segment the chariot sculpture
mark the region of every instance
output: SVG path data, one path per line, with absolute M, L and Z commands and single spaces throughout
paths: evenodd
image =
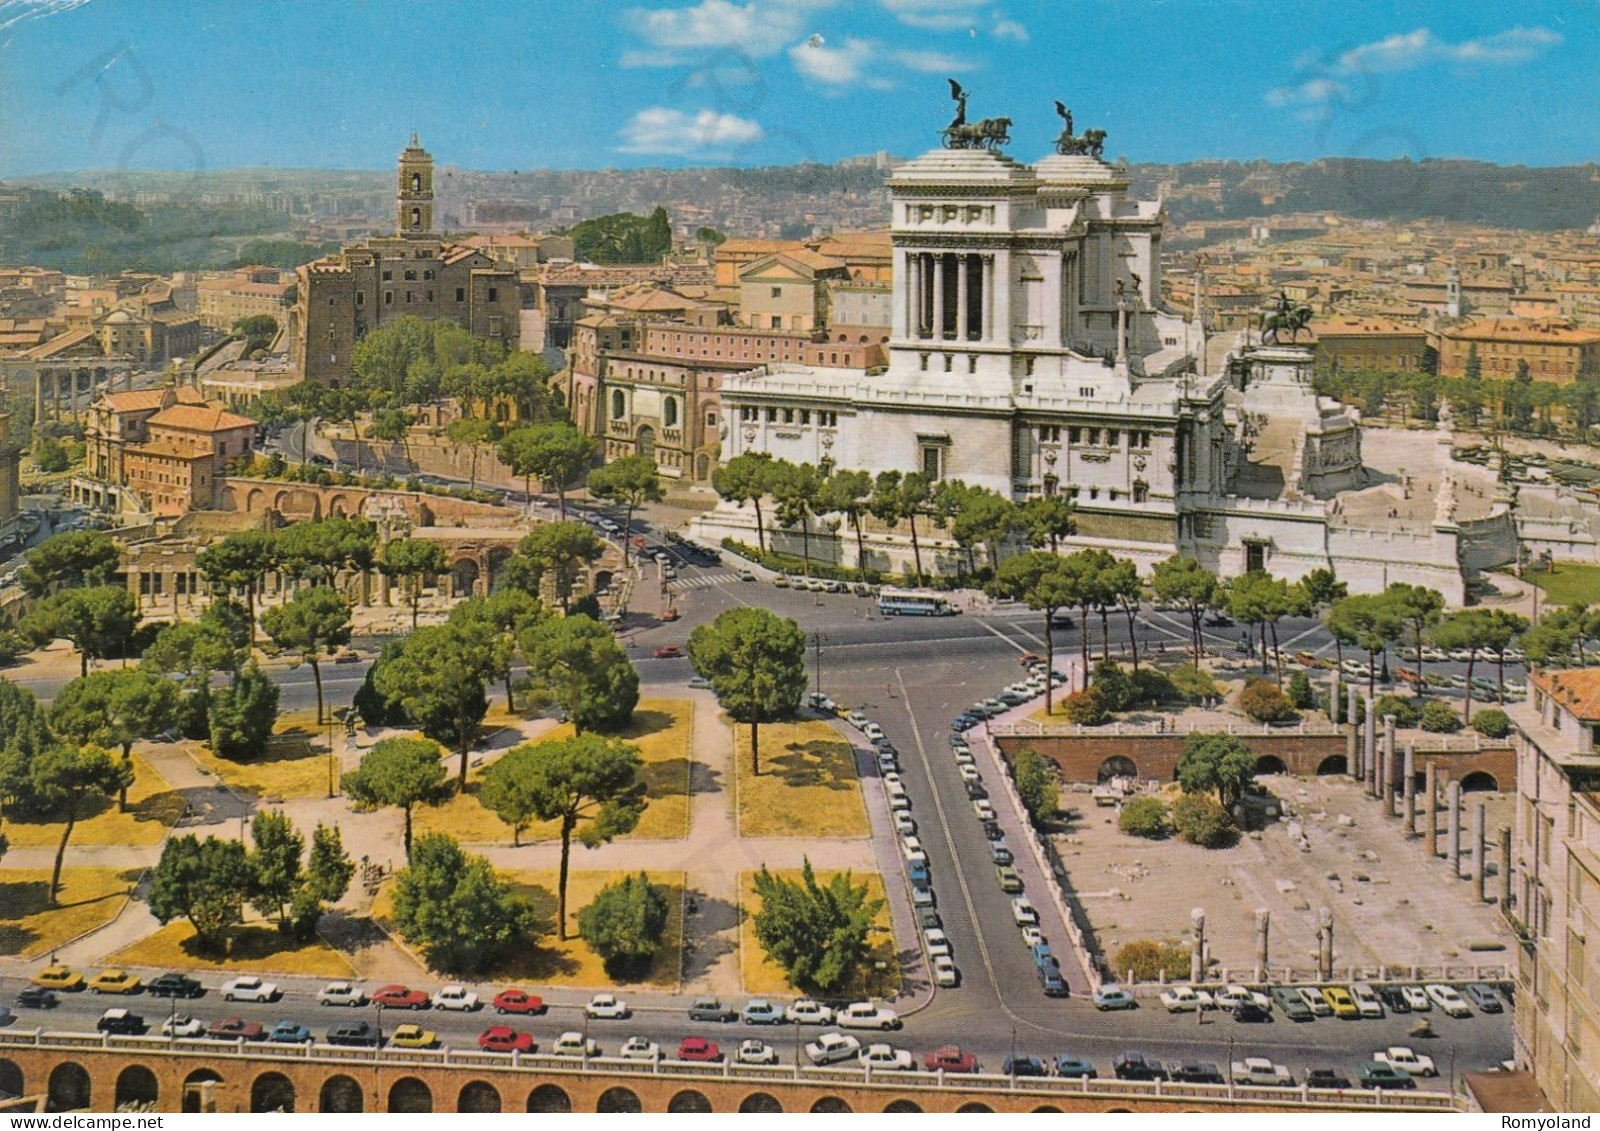
M 957 110 L 949 125 L 941 132 L 942 144 L 946 149 L 983 149 L 996 153 L 1009 142 L 1010 117 L 983 119 L 973 123 L 967 123 L 966 111 L 969 94 L 955 79 L 949 79 L 951 97 L 957 104 Z

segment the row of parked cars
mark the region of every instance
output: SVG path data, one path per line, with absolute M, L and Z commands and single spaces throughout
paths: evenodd
M 1059 687 L 1066 683 L 1067 677 L 1064 673 L 1050 669 L 1043 658 L 1028 652 L 1019 659 L 1028 670 L 1027 676 L 1009 685 L 993 697 L 976 702 L 951 721 L 951 729 L 958 733 L 965 732 L 981 722 L 999 715 L 1010 709 L 1042 696 L 1049 687 Z
M 1294 1087 L 1303 1082 L 1307 1088 L 1340 1090 L 1353 1088 L 1400 1090 L 1415 1089 L 1415 1075 L 1436 1075 L 1431 1058 L 1419 1055 L 1409 1048 L 1393 1047 L 1379 1052 L 1359 1066 L 1353 1079 L 1342 1071 L 1331 1067 L 1314 1067 L 1306 1070 L 1302 1081 L 1288 1068 L 1268 1057 L 1248 1056 L 1231 1062 L 1227 1072 L 1213 1062 L 1190 1061 L 1168 1064 L 1137 1051 L 1124 1052 L 1114 1059 L 1114 1073 L 1118 1079 L 1213 1085 L 1228 1084 L 1264 1087 Z M 1408 1062 L 1419 1069 L 1414 1073 L 1403 1066 Z
M 1345 1019 L 1380 1019 L 1390 1012 L 1400 1014 L 1429 1012 L 1435 1007 L 1451 1017 L 1471 1017 L 1475 1008 L 1484 1013 L 1502 1013 L 1505 1005 L 1493 987 L 1483 983 L 1472 983 L 1460 989 L 1447 984 L 1406 985 L 1388 984 L 1376 988 L 1362 981 L 1345 986 L 1272 987 L 1267 993 L 1232 984 L 1215 994 L 1186 985 L 1174 985 L 1160 994 L 1160 1001 L 1170 1014 L 1215 1009 L 1231 1012 L 1239 1021 L 1270 1021 L 1274 1005 L 1290 1021 L 1310 1021 L 1321 1015 Z

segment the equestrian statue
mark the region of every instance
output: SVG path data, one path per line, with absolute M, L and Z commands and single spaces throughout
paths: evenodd
M 1313 315 L 1312 308 L 1306 304 L 1294 305 L 1285 292 L 1281 292 L 1272 309 L 1261 312 L 1260 329 L 1263 345 L 1269 344 L 1276 345 L 1280 343 L 1280 332 L 1288 331 L 1291 342 L 1296 341 L 1299 331 L 1308 328 Z
M 950 149 L 984 149 L 995 152 L 1008 143 L 1011 119 L 1006 117 L 985 119 L 969 124 L 966 118 L 966 111 L 969 94 L 955 79 L 948 79 L 951 97 L 957 104 L 957 110 L 949 125 L 941 132 L 943 147 Z
M 1065 127 L 1056 142 L 1056 153 L 1065 156 L 1083 155 L 1098 159 L 1102 157 L 1106 135 L 1106 131 L 1102 129 L 1088 129 L 1081 135 L 1075 135 L 1072 112 L 1059 100 L 1055 100 L 1055 111 L 1063 121 Z

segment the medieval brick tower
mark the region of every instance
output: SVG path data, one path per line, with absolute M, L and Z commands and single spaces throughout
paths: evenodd
M 430 154 L 420 146 L 417 134 L 413 132 L 410 144 L 400 155 L 398 166 L 397 235 L 406 238 L 426 237 L 432 234 L 434 198 L 433 187 L 433 160 Z

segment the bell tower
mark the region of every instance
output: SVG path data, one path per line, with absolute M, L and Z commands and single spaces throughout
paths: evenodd
M 433 231 L 433 160 L 430 154 L 420 146 L 417 134 L 413 132 L 409 146 L 400 155 L 398 165 L 397 236 L 415 238 L 431 236 Z

